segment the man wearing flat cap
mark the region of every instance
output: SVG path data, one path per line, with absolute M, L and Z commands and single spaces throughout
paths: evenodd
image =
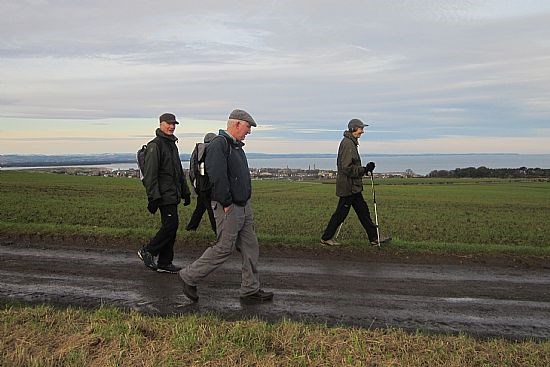
M 226 261 L 236 249 L 240 253 L 242 261 L 242 274 L 240 292 L 240 299 L 245 302 L 261 302 L 273 300 L 273 293 L 264 291 L 260 287 L 258 268 L 259 247 L 255 231 L 253 214 L 250 202 L 251 194 L 251 178 L 246 156 L 243 149 L 245 136 L 251 133 L 251 128 L 257 126 L 252 116 L 243 110 L 236 109 L 231 112 L 227 124 L 227 130 L 220 130 L 218 136 L 212 140 L 206 149 L 206 157 L 205 161 L 206 171 L 212 185 L 211 203 L 216 221 L 217 237 L 216 244 L 206 249 L 200 258 L 179 272 L 180 277 L 183 282 L 183 293 L 194 302 L 198 301 L 197 285 L 200 281 Z
M 153 215 L 160 209 L 161 221 L 161 226 L 155 236 L 151 238 L 148 244 L 138 251 L 138 255 L 147 267 L 161 273 L 176 273 L 182 268 L 172 263 L 174 255 L 173 249 L 179 224 L 178 210 L 177 206 L 183 197 L 185 206 L 190 205 L 190 191 L 188 187 L 176 144 L 178 140 L 174 134 L 175 129 L 178 122 L 172 113 L 164 113 L 159 118 L 159 126 L 156 130 L 156 137 L 147 144 L 145 158 L 143 183 L 146 189 L 148 200 L 147 210 Z M 154 256 L 158 256 L 158 260 L 155 264 Z
M 374 245 L 378 245 L 377 229 L 370 216 L 369 208 L 362 195 L 363 188 L 362 179 L 363 175 L 371 174 L 375 167 L 374 162 L 369 162 L 366 166 L 362 166 L 361 159 L 358 151 L 359 139 L 364 132 L 364 127 L 368 126 L 358 119 L 351 119 L 348 124 L 348 129 L 344 132 L 344 136 L 339 146 L 337 161 L 337 169 L 336 194 L 339 198 L 338 205 L 329 222 L 321 238 L 321 244 L 329 246 L 336 246 L 340 245 L 334 238 L 338 228 L 342 224 L 349 213 L 351 207 L 353 207 L 362 225 L 366 231 L 370 242 Z

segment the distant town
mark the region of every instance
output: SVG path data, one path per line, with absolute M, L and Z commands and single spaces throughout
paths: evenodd
M 306 169 L 273 168 L 250 168 L 251 178 L 255 180 L 293 180 L 297 181 L 310 180 L 334 180 L 336 177 L 336 170 Z M 91 168 L 85 167 L 43 167 L 39 168 L 26 169 L 30 171 L 48 172 L 58 174 L 82 176 L 95 176 L 110 177 L 131 178 L 140 179 L 140 173 L 138 169 L 131 168 L 127 169 L 110 169 L 98 167 Z M 384 178 L 391 177 L 401 177 L 405 178 L 416 177 L 424 177 L 415 173 L 410 170 L 406 172 L 399 172 L 374 174 L 375 176 Z M 187 174 L 188 170 L 183 169 Z

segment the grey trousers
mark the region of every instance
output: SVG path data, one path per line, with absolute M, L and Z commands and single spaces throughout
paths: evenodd
M 257 269 L 259 253 L 259 247 L 256 235 L 252 209 L 249 200 L 245 206 L 232 205 L 227 213 L 224 210 L 222 205 L 216 201 L 212 201 L 211 203 L 216 221 L 217 235 L 217 240 L 216 244 L 206 249 L 202 256 L 192 263 L 180 271 L 179 276 L 188 284 L 194 286 L 201 280 L 224 263 L 236 249 L 240 252 L 242 263 L 242 275 L 240 292 L 241 296 L 251 295 L 260 289 L 259 277 Z

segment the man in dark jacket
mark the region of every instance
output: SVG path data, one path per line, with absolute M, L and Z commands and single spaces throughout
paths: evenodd
M 351 207 L 353 207 L 362 225 L 366 231 L 370 242 L 374 245 L 378 245 L 377 230 L 376 226 L 371 219 L 369 209 L 362 195 L 363 188 L 362 177 L 373 171 L 375 167 L 374 162 L 370 162 L 363 168 L 360 156 L 357 148 L 359 144 L 358 140 L 364 132 L 364 127 L 368 126 L 358 119 L 351 119 L 348 124 L 348 130 L 344 132 L 344 137 L 339 146 L 337 161 L 337 169 L 336 194 L 339 198 L 339 201 L 336 210 L 332 216 L 321 238 L 321 243 L 330 246 L 336 246 L 341 245 L 333 239 L 338 228 L 343 222 L 349 213 Z
M 155 236 L 143 248 L 138 251 L 138 255 L 147 267 L 158 272 L 177 273 L 181 268 L 172 263 L 174 254 L 173 248 L 179 223 L 177 206 L 183 197 L 185 206 L 190 205 L 190 193 L 182 167 L 176 143 L 178 139 L 174 136 L 175 127 L 179 123 L 174 115 L 170 113 L 165 113 L 159 117 L 160 125 L 156 132 L 156 137 L 147 144 L 145 159 L 143 183 L 146 189 L 148 200 L 147 208 L 152 215 L 159 209 L 161 214 L 161 227 Z M 158 261 L 156 264 L 153 258 L 158 255 Z
M 257 268 L 259 253 L 258 241 L 256 236 L 252 209 L 250 204 L 251 192 L 251 180 L 246 155 L 242 148 L 244 145 L 243 141 L 250 132 L 252 127 L 257 125 L 253 118 L 246 112 L 242 110 L 233 110 L 229 117 L 226 131 L 220 130 L 219 136 L 212 140 L 207 148 L 206 161 L 206 168 L 212 187 L 212 207 L 216 219 L 217 235 L 217 243 L 205 251 L 201 257 L 181 271 L 179 275 L 183 281 L 183 292 L 191 301 L 198 302 L 197 283 L 225 262 L 237 248 L 242 258 L 242 276 L 240 292 L 241 301 L 259 302 L 268 301 L 273 298 L 273 293 L 261 290 Z
M 206 148 L 211 141 L 217 136 L 215 133 L 207 133 L 204 138 L 203 143 L 197 143 L 191 155 L 190 160 L 189 175 L 190 181 L 197 195 L 197 200 L 196 207 L 186 227 L 186 231 L 196 231 L 201 221 L 204 212 L 207 211 L 212 231 L 216 234 L 216 224 L 214 214 L 211 205 L 211 184 L 208 176 L 205 171 L 205 165 L 204 161 Z

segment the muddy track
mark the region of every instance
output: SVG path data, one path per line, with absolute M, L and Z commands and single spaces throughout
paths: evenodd
M 132 249 L 123 246 L 117 250 L 86 246 L 76 250 L 74 246 L 38 243 L 22 243 L 0 239 L 0 298 L 88 307 L 110 305 L 154 315 L 168 315 L 188 313 L 214 313 L 231 320 L 255 316 L 270 321 L 285 318 L 336 325 L 341 324 L 367 328 L 388 327 L 443 333 L 462 332 L 481 337 L 500 336 L 511 339 L 550 339 L 550 269 L 543 258 L 529 261 L 513 259 L 488 261 L 477 258 L 466 261 L 458 257 L 405 257 L 316 250 L 296 250 L 268 247 L 262 249 L 260 268 L 262 287 L 275 293 L 274 302 L 255 305 L 242 304 L 238 297 L 240 278 L 240 260 L 237 253 L 223 266 L 208 277 L 199 287 L 200 301 L 196 304 L 190 303 L 181 291 L 178 275 L 159 274 L 145 268 Z M 175 263 L 185 265 L 200 255 L 202 248 L 177 249 Z

